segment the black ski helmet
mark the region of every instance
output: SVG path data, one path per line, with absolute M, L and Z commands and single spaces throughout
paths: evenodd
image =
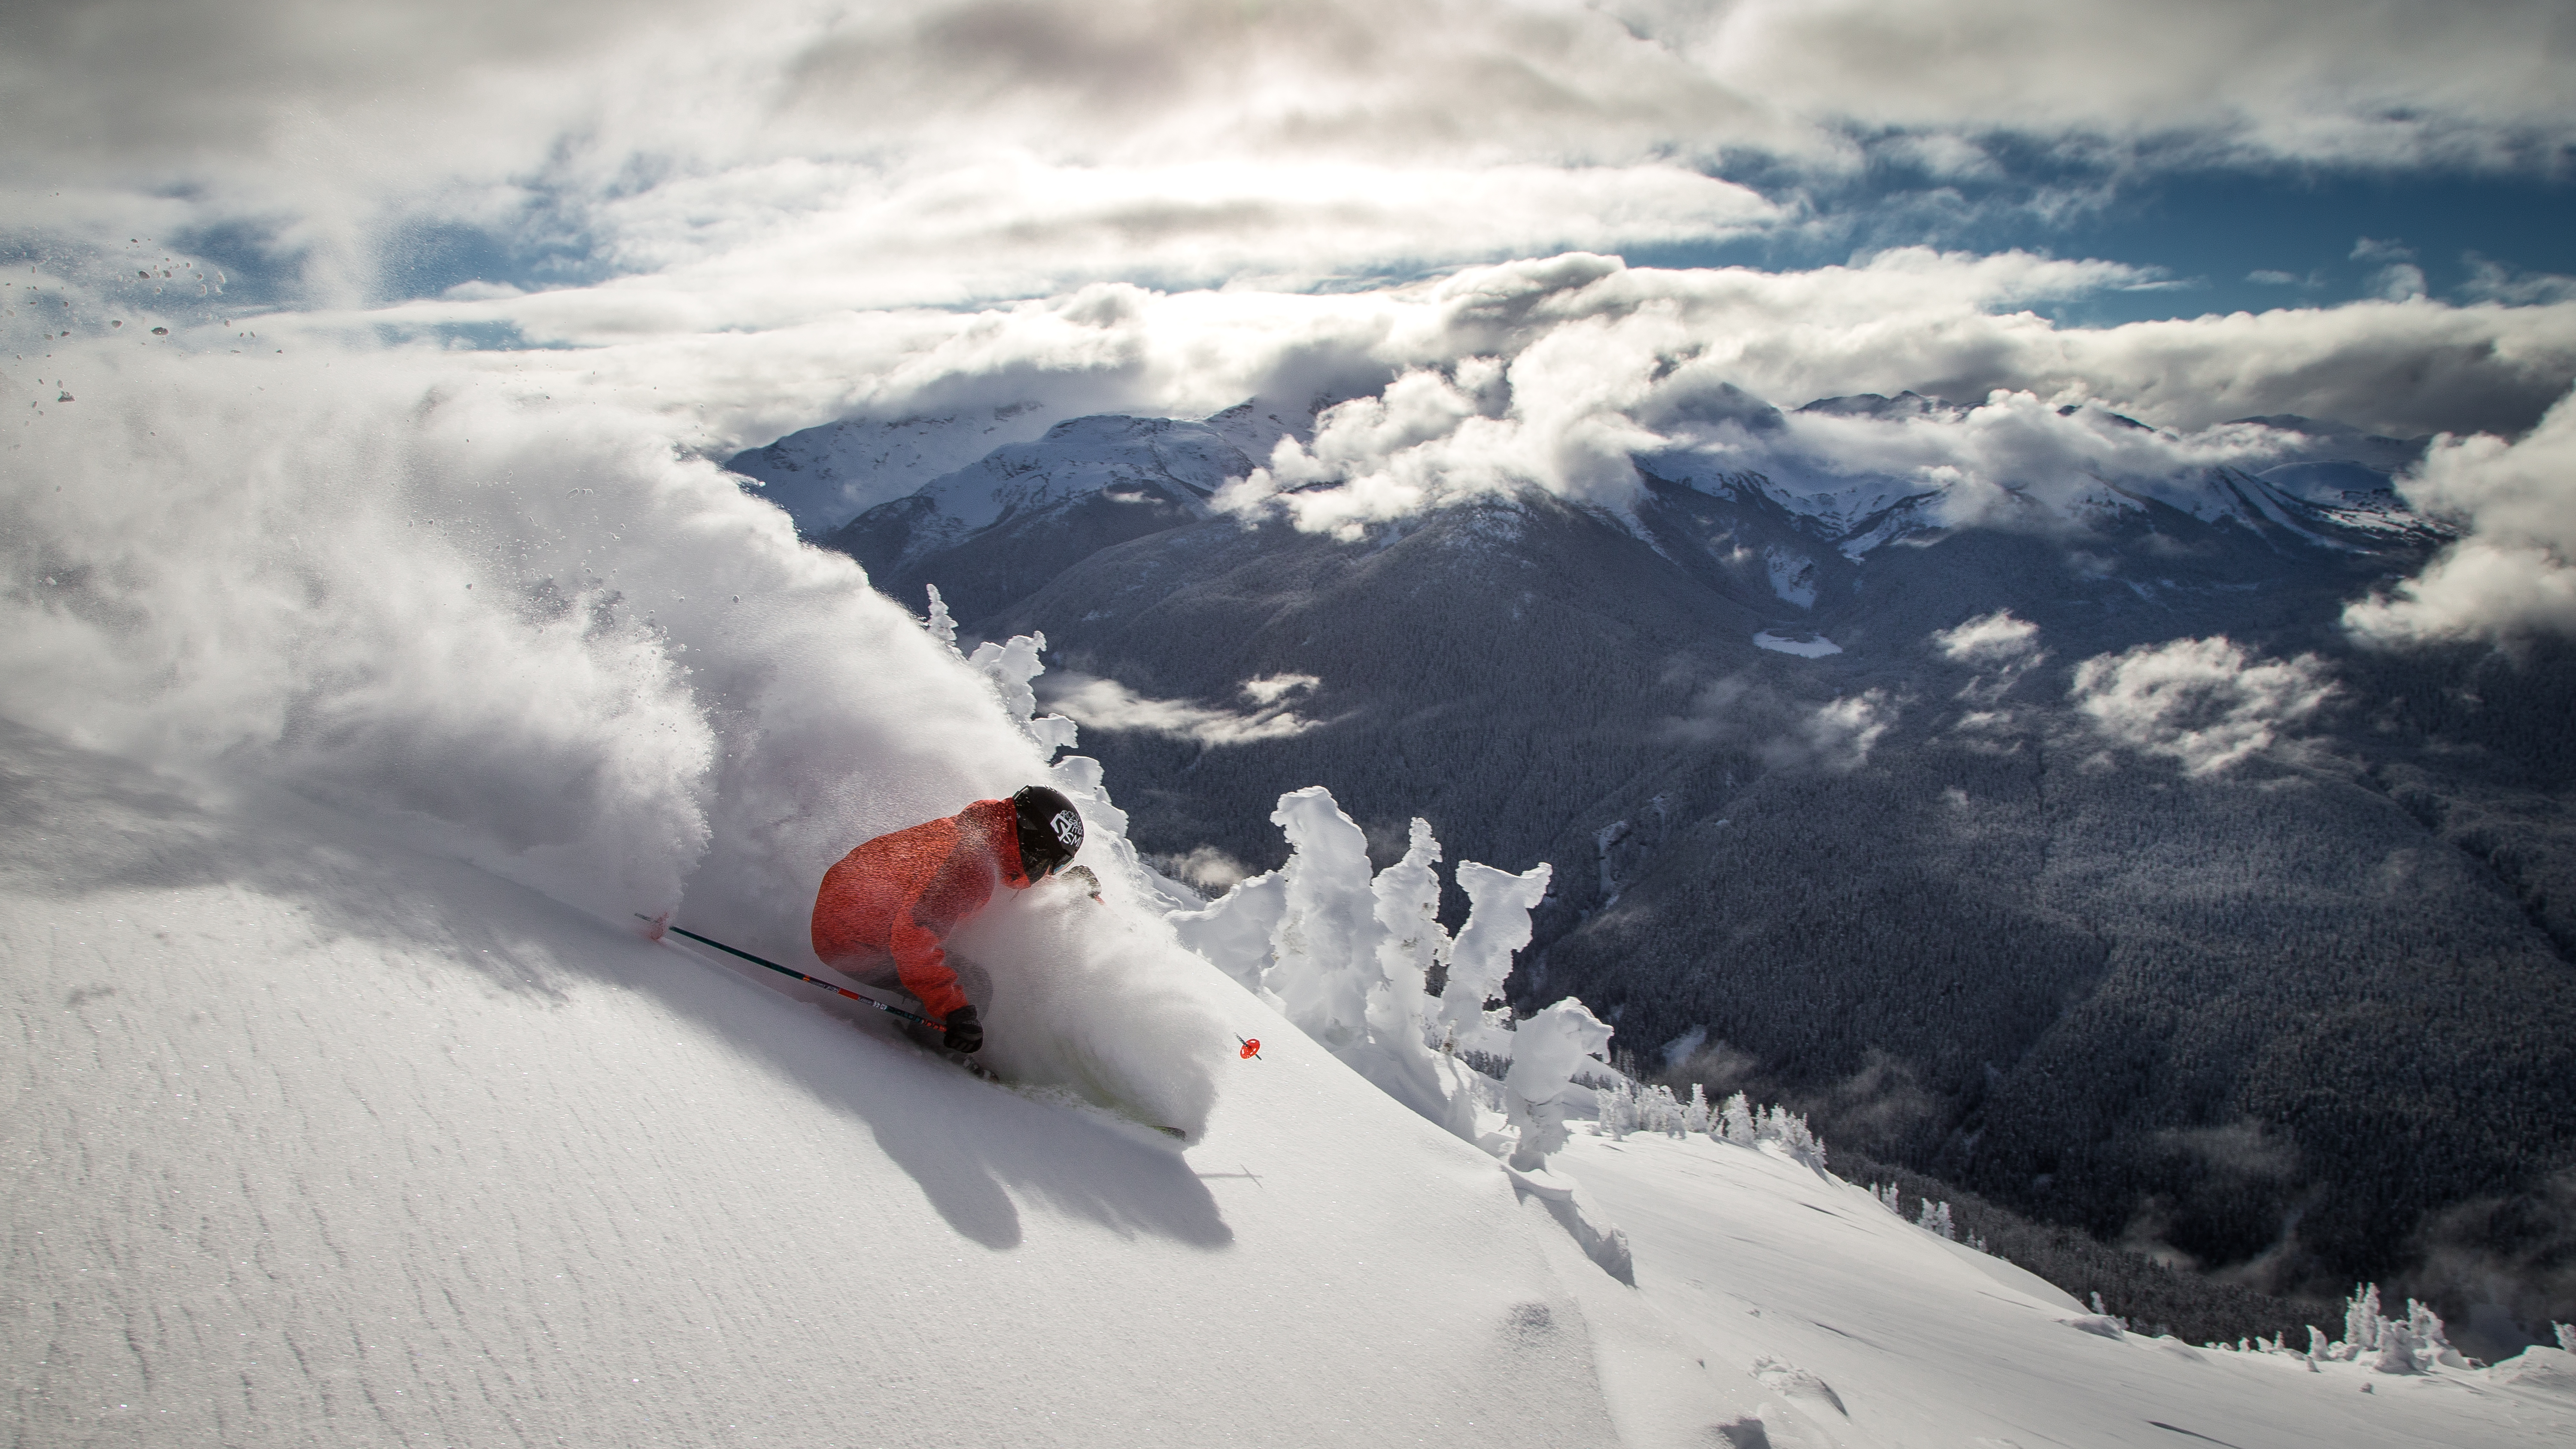
M 1083 843 L 1084 829 L 1080 815 L 1067 796 L 1049 787 L 1033 785 L 1021 788 L 1012 797 L 1015 808 L 1017 839 L 1024 871 L 1032 882 L 1071 860 Z

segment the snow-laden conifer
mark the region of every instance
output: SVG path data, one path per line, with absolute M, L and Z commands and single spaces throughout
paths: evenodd
M 1302 1030 L 1389 1094 L 1464 1139 L 1478 1138 L 1479 1075 L 1458 1058 L 1509 1060 L 1518 1038 L 1508 1027 L 1508 1013 L 1484 1010 L 1530 934 L 1528 912 L 1544 892 L 1550 869 L 1544 863 L 1520 875 L 1462 861 L 1457 872 L 1471 899 L 1470 917 L 1454 942 L 1437 919 L 1441 849 L 1428 821 L 1414 820 L 1407 854 L 1372 876 L 1364 834 L 1321 785 L 1283 794 L 1272 817 L 1290 840 L 1290 858 L 1281 868 L 1240 882 L 1212 903 L 1167 914 L 1182 943 L 1274 1006 Z M 1430 973 L 1446 963 L 1448 990 L 1437 1002 L 1427 994 Z
M 1758 1141 L 1754 1113 L 1744 1092 L 1738 1091 L 1730 1096 L 1721 1108 L 1718 1121 L 1712 1129 L 1712 1135 L 1721 1140 L 1745 1146 L 1752 1146 Z
M 1535 1170 L 1566 1142 L 1564 1096 L 1578 1067 L 1589 1057 L 1606 1048 L 1613 1030 L 1579 1001 L 1567 997 L 1522 1022 L 1516 1034 L 1513 1064 L 1505 1079 L 1506 1111 L 1519 1136 L 1510 1160 L 1515 1168 Z
M 925 631 L 954 652 L 956 645 L 956 626 L 936 585 L 926 585 L 928 600 L 928 612 L 923 624 Z
M 1684 1109 L 1680 1129 L 1685 1134 L 1699 1134 L 1708 1132 L 1712 1121 L 1712 1113 L 1702 1084 L 1694 1082 L 1691 1087 L 1690 1100 Z

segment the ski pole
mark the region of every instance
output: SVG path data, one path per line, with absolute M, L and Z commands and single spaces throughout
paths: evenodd
M 666 931 L 677 934 L 779 973 L 833 992 L 848 999 L 866 1004 L 895 1017 L 936 1029 L 944 1027 L 944 1023 L 920 1014 L 908 1011 L 790 968 L 638 912 L 637 918 L 652 924 L 657 932 Z

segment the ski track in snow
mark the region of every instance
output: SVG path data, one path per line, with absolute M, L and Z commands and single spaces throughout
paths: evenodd
M 2091 1335 L 2061 1322 L 2079 1310 L 2045 1284 L 1895 1220 L 1863 1192 L 1766 1154 L 1706 1142 L 1578 1137 L 1557 1161 L 1587 1212 L 1631 1234 L 1638 1288 L 1611 1279 L 1576 1246 L 1567 1205 L 1518 1191 L 1490 1159 L 1395 1105 L 1211 970 L 1206 1004 L 1266 1043 L 1263 1062 L 1230 1062 L 1206 1142 L 1175 1151 L 1090 1115 L 992 1088 L 853 1023 L 295 798 L 208 791 L 0 725 L 0 963 L 12 1025 L 0 1064 L 11 1180 L 0 1325 L 13 1371 L 9 1442 L 30 1445 L 823 1444 L 2166 1445 L 2191 1432 L 2236 1445 L 2566 1444 L 2576 1403 L 2451 1373 L 2408 1380 Z

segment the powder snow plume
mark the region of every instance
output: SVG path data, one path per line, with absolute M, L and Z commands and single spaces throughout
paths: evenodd
M 821 872 L 859 841 L 1046 778 L 1046 763 L 983 678 L 876 592 L 847 558 L 798 545 L 785 515 L 744 495 L 721 469 L 674 448 L 668 417 L 606 401 L 553 401 L 533 386 L 421 353 L 120 357 L 105 349 L 82 359 L 83 390 L 22 428 L 0 496 L 0 713 L 70 740 L 202 779 L 282 784 L 617 923 L 676 909 L 686 925 L 779 960 L 811 964 L 806 921 Z M 1172 954 L 1143 957 L 1074 998 L 1117 1018 L 1128 985 L 1155 999 L 1151 971 L 1192 969 Z M 1098 957 L 1069 926 L 1047 948 L 1082 963 Z M 1163 1104 L 1204 1119 L 1205 1087 Z M 1110 907 L 1088 929 L 1113 932 L 1124 908 Z

